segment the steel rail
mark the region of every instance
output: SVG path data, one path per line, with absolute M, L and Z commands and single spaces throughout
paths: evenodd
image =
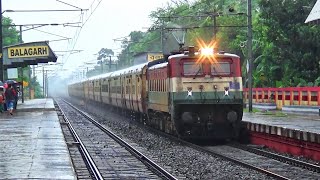
M 72 126 L 72 125 L 62 109 L 61 109 L 59 104 L 56 100 L 56 103 L 58 106 L 64 118 L 64 119 L 67 123 L 68 127 L 70 130 L 72 134 L 76 140 L 79 144 L 81 154 L 82 154 L 85 159 L 86 163 L 89 167 L 90 171 L 91 171 L 95 178 L 95 179 L 99 180 L 103 180 L 103 179 L 102 175 L 101 175 L 99 170 L 95 164 L 89 153 L 79 137 L 76 132 Z
M 166 179 L 173 180 L 177 180 L 177 178 L 172 175 L 164 169 L 150 159 L 146 156 L 137 150 L 125 141 L 109 130 L 104 127 L 103 125 L 96 121 L 86 113 L 82 111 L 70 103 L 64 100 L 63 99 L 64 102 L 76 110 L 94 124 L 107 134 L 113 139 L 117 142 L 124 147 L 132 154 L 138 159 L 149 167 L 151 167 L 155 172 L 157 174 L 161 176 Z
M 178 138 L 178 137 L 165 133 L 161 131 L 147 126 L 143 126 L 145 128 L 149 130 L 165 137 L 169 139 L 185 145 L 192 148 L 208 154 L 210 154 L 216 157 L 229 161 L 234 162 L 234 163 L 250 169 L 252 169 L 272 177 L 277 178 L 275 179 L 289 180 L 290 178 L 285 177 L 275 173 L 262 168 L 257 167 L 253 165 L 247 163 L 224 155 L 205 148 L 203 147 L 184 140 Z M 141 126 L 142 126 L 140 123 L 135 123 L 136 125 Z M 65 101 L 65 102 L 74 107 L 73 105 Z M 88 116 L 89 115 L 85 115 L 87 116 L 90 118 L 92 118 Z M 75 107 L 77 110 L 78 108 Z M 81 109 L 80 112 L 82 112 Z
M 226 156 L 216 152 L 210 150 L 199 146 L 199 150 L 207 153 L 212 154 L 215 156 L 219 157 L 243 166 L 257 171 L 265 174 L 272 177 L 283 180 L 289 180 L 291 179 L 280 175 L 267 170 L 247 163 L 230 157 Z M 197 146 L 196 144 L 195 146 Z
M 320 172 L 320 166 L 310 163 L 302 161 L 292 158 L 278 154 L 270 152 L 252 147 L 245 146 L 240 144 L 230 144 L 229 146 L 236 148 L 237 148 L 253 153 L 270 158 L 283 162 L 289 164 L 293 165 L 310 170 L 316 172 Z
M 147 127 L 149 130 L 162 135 L 170 139 L 185 145 L 192 148 L 203 152 L 228 161 L 234 162 L 234 163 L 257 171 L 267 175 L 273 177 L 277 179 L 285 180 L 289 180 L 290 178 L 285 177 L 267 170 L 241 161 L 224 155 L 213 151 L 209 149 L 203 147 L 184 140 L 180 139 L 175 136 L 162 132 L 162 131 Z

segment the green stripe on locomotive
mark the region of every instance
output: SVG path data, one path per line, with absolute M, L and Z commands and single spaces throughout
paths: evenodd
M 230 91 L 228 92 L 228 96 L 226 96 L 224 91 L 218 91 L 214 92 L 194 92 L 190 93 L 186 92 L 177 92 L 171 93 L 172 97 L 173 98 L 171 98 L 174 103 L 183 104 L 242 104 L 243 102 L 243 96 L 242 91 Z

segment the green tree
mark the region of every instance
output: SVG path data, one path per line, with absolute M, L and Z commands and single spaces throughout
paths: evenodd
M 258 60 L 255 63 L 257 73 L 265 73 L 270 79 L 269 86 L 274 86 L 276 81 L 281 81 L 283 86 L 303 86 L 307 85 L 307 82 L 315 82 L 318 77 L 320 77 L 319 64 L 320 56 L 319 58 L 320 34 L 319 26 L 303 24 L 310 10 L 302 7 L 309 6 L 313 7 L 315 0 L 310 1 L 306 0 L 294 1 L 285 0 L 285 1 L 270 0 L 268 1 L 260 1 L 261 12 L 257 21 L 256 35 L 260 40 L 263 51 L 261 51 L 262 57 Z
M 111 68 L 110 70 L 108 65 L 108 69 L 107 71 L 106 69 L 106 65 L 109 60 L 110 57 L 111 59 L 111 56 L 114 56 L 114 53 L 112 49 L 104 48 L 103 48 L 98 52 L 98 56 L 97 59 L 100 64 L 102 70 L 102 74 L 103 72 L 107 72 L 111 71 Z
M 112 49 L 105 48 L 101 48 L 99 52 L 97 54 L 97 65 L 91 70 L 87 72 L 87 77 L 91 77 L 105 72 L 109 72 L 112 70 L 110 69 L 109 68 L 109 57 L 115 56 L 114 55 L 114 53 Z
M 122 68 L 127 67 L 132 65 L 133 56 L 138 53 L 142 52 L 153 51 L 160 51 L 160 37 L 158 33 L 153 31 L 144 32 L 138 31 L 134 31 L 130 33 L 128 38 L 123 39 L 122 43 L 122 47 L 123 49 L 119 55 L 118 57 L 119 61 L 119 67 Z
M 2 21 L 2 25 L 3 41 L 3 46 L 7 46 L 15 44 L 17 44 L 19 40 L 19 33 L 16 29 L 14 25 L 12 20 L 11 19 L 7 17 L 3 17 Z
M 303 24 L 310 10 L 302 7 L 312 7 L 317 0 L 308 1 L 306 0 L 297 1 L 283 0 L 285 1 L 270 0 L 266 1 L 252 0 L 253 20 L 253 48 L 254 66 L 253 73 L 254 87 L 273 87 L 280 84 L 280 86 L 291 86 L 318 85 L 320 77 L 319 60 L 319 45 L 320 31 L 319 26 Z M 199 38 L 206 42 L 210 42 L 214 36 L 213 17 L 216 14 L 217 34 L 217 38 L 219 49 L 240 55 L 241 59 L 244 81 L 246 81 L 247 33 L 247 0 L 199 0 L 192 3 L 185 1 L 173 1 L 165 7 L 159 8 L 154 11 L 150 14 L 153 24 L 147 32 L 143 33 L 131 32 L 129 38 L 122 42 L 123 50 L 119 56 L 122 66 L 130 66 L 132 57 L 135 53 L 149 51 L 160 51 L 166 48 L 173 50 L 178 48 L 177 43 L 172 35 L 174 29 L 179 29 L 186 32 L 185 41 L 185 45 L 196 45 Z M 161 48 L 161 38 L 165 41 Z M 133 35 L 138 38 L 132 38 Z

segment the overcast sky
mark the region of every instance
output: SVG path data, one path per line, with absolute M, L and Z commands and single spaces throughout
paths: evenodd
M 64 63 L 63 69 L 68 69 L 82 65 L 84 61 L 96 60 L 96 53 L 102 48 L 107 48 L 112 49 L 116 52 L 120 52 L 120 42 L 114 42 L 115 39 L 127 36 L 132 31 L 146 31 L 151 24 L 149 17 L 150 12 L 166 5 L 171 0 L 116 0 L 112 1 L 108 0 L 2 0 L 2 11 L 9 10 L 45 10 L 49 9 L 54 10 L 74 10 L 78 8 L 67 5 L 68 4 L 84 9 L 90 9 L 81 16 L 81 12 L 39 12 L 35 13 L 27 12 L 4 12 L 3 16 L 11 18 L 15 24 L 19 25 L 26 24 L 38 24 L 86 22 L 82 28 L 57 26 L 47 26 L 31 30 L 25 31 L 22 34 L 24 42 L 29 42 L 49 40 L 56 40 L 64 38 L 72 38 L 68 41 L 56 41 L 48 43 L 58 56 L 58 62 Z M 83 50 L 82 52 L 69 55 L 70 54 L 58 51 L 69 51 L 72 50 Z M 24 31 L 27 27 L 23 27 Z

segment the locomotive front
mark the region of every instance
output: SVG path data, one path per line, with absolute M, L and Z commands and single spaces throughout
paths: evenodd
M 193 48 L 189 48 L 189 52 L 183 54 L 171 56 L 169 59 L 170 67 L 170 72 L 172 80 L 171 109 L 171 113 L 177 133 L 180 137 L 191 138 L 209 138 L 222 139 L 235 138 L 238 136 L 243 113 L 242 79 L 241 74 L 240 59 L 237 55 L 225 53 L 214 53 L 212 48 L 203 48 L 199 53 L 195 53 Z

